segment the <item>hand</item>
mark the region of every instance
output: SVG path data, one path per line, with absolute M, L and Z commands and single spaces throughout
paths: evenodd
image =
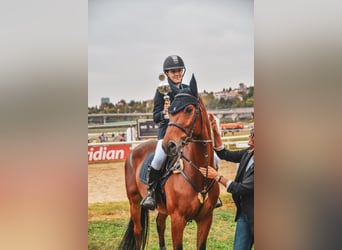
M 208 167 L 208 178 L 213 179 L 215 179 L 218 175 L 218 173 L 213 167 L 209 166 Z M 207 173 L 205 172 L 207 171 L 205 167 L 203 167 L 199 168 L 200 172 L 204 175 L 202 176 L 206 176 Z
M 170 105 L 170 100 L 166 100 L 165 99 L 164 104 L 163 114 L 168 114 L 168 109 Z
M 217 126 L 216 120 L 213 114 L 211 113 L 209 113 L 209 118 L 214 134 L 218 134 L 218 135 L 220 134 Z
M 218 148 L 222 146 L 223 145 L 222 142 L 221 138 L 217 125 L 216 120 L 213 114 L 211 113 L 209 113 L 209 118 L 212 128 L 214 136 L 214 147 Z

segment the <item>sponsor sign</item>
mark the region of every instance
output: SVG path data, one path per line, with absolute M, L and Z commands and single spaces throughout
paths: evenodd
M 130 144 L 123 144 L 121 145 L 113 145 L 93 146 L 88 146 L 88 163 L 100 162 L 115 161 L 121 161 L 126 159 L 130 151 Z
M 139 119 L 137 123 L 138 133 L 138 137 L 139 139 L 144 138 L 154 138 L 158 136 L 158 125 L 152 120 L 154 119 Z

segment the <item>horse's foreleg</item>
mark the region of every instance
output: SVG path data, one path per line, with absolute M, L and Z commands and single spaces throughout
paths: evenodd
M 184 229 L 186 225 L 186 221 L 184 217 L 185 216 L 175 215 L 171 215 L 171 227 L 172 235 L 173 249 L 176 250 L 183 250 L 183 246 L 182 241 L 183 243 L 183 237 Z
M 166 248 L 165 244 L 165 240 L 164 236 L 165 234 L 166 222 L 167 215 L 165 214 L 158 213 L 156 220 L 157 229 L 159 238 L 159 244 L 160 250 L 165 250 Z
M 205 250 L 206 248 L 206 243 L 207 239 L 210 229 L 212 223 L 213 215 L 212 214 L 208 215 L 199 221 L 197 221 L 197 249 L 200 250 Z

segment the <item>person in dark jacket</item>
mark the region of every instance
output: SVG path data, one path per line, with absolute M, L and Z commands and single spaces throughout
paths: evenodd
M 166 58 L 163 64 L 163 71 L 167 77 L 167 81 L 170 88 L 169 92 L 165 94 L 162 93 L 157 89 L 155 94 L 154 101 L 153 118 L 154 122 L 158 124 L 158 141 L 154 157 L 148 169 L 148 186 L 147 193 L 146 197 L 142 200 L 141 205 L 147 209 L 154 210 L 156 207 L 155 190 L 156 184 L 161 175 L 161 169 L 167 157 L 162 147 L 162 141 L 164 137 L 169 121 L 167 114 L 168 113 L 168 109 L 174 98 L 176 94 L 174 90 L 175 87 L 179 89 L 187 88 L 190 87 L 186 84 L 182 84 L 182 80 L 186 70 L 185 65 L 183 60 L 180 56 L 176 55 L 171 55 Z M 164 98 L 167 94 L 168 98 Z
M 233 162 L 239 163 L 239 165 L 236 176 L 234 180 L 229 180 L 217 172 L 213 167 L 209 166 L 208 171 L 208 178 L 214 179 L 218 182 L 225 186 L 228 192 L 232 193 L 233 200 L 236 205 L 237 209 L 235 220 L 237 222 L 236 227 L 234 241 L 234 250 L 250 250 L 254 243 L 254 137 L 254 129 L 251 129 L 248 143 L 249 147 L 243 150 L 237 151 L 231 151 L 224 148 L 217 126 L 212 114 L 210 114 L 210 119 L 214 134 L 215 150 L 220 159 L 222 159 Z M 201 167 L 200 170 L 205 177 L 207 172 L 206 167 Z

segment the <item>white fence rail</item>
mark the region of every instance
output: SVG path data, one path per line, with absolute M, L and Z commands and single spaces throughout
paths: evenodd
M 248 135 L 241 135 L 239 136 L 233 136 L 221 137 L 222 140 L 224 145 L 228 148 L 231 148 L 232 145 L 235 145 L 235 147 L 240 149 L 248 147 Z M 130 144 L 130 148 L 132 149 L 136 147 L 138 145 L 146 141 L 147 140 L 141 140 L 139 141 L 132 141 L 112 142 L 114 141 L 98 142 L 88 143 L 88 146 L 97 146 L 116 145 L 125 145 Z M 237 140 L 237 139 L 241 139 L 242 140 Z

